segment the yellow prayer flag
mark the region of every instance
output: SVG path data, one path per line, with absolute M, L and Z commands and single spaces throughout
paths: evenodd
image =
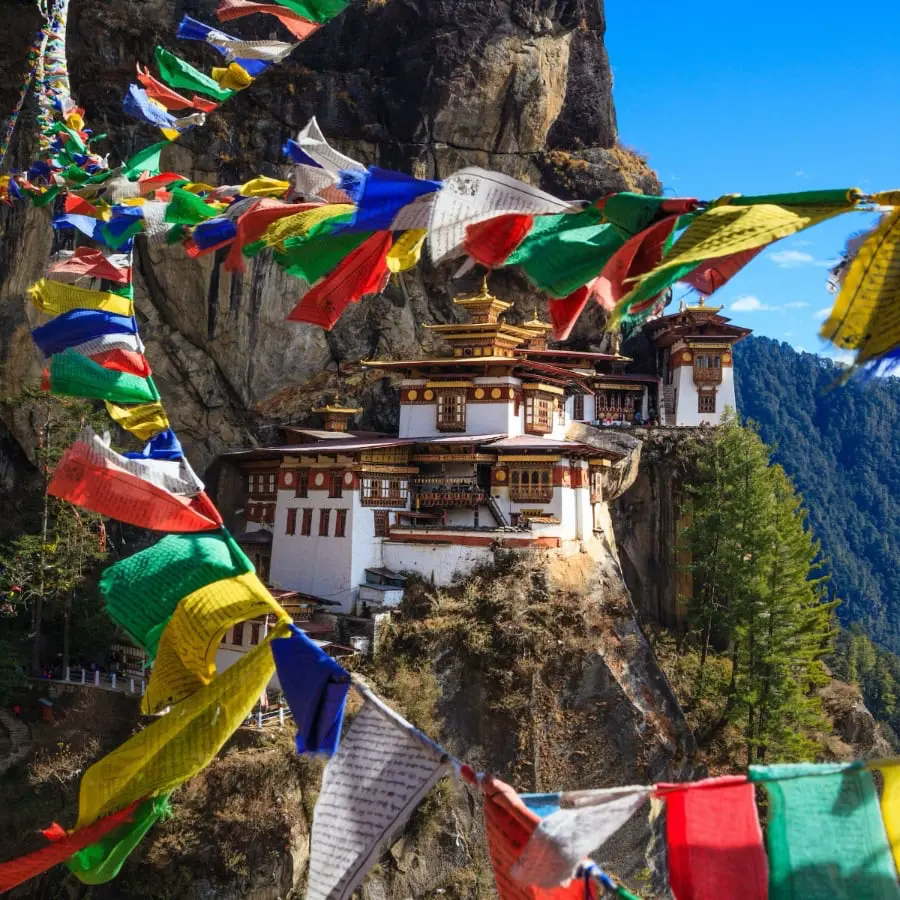
M 169 421 L 162 405 L 158 402 L 149 403 L 128 407 L 113 404 L 105 400 L 106 407 L 110 416 L 116 423 L 142 441 L 147 441 L 155 435 L 169 428 Z
M 334 217 L 352 212 L 356 208 L 351 204 L 327 204 L 277 220 L 269 226 L 262 238 L 266 244 L 283 250 L 285 240 L 291 237 L 299 237 L 305 235 L 315 226 Z
M 900 345 L 900 208 L 884 218 L 876 229 L 868 236 L 849 266 L 840 292 L 830 315 L 822 327 L 821 336 L 841 348 L 857 350 L 856 363 L 871 361 Z
M 663 270 L 689 263 L 722 257 L 759 248 L 852 209 L 855 204 L 848 200 L 847 205 L 782 206 L 770 204 L 755 204 L 743 206 L 726 205 L 709 209 L 696 217 L 657 267 L 645 276 L 642 281 Z
M 133 300 L 112 293 L 85 289 L 54 280 L 42 279 L 27 290 L 31 301 L 40 310 L 51 315 L 59 315 L 77 309 L 99 310 L 122 316 L 133 316 Z
M 129 198 L 124 198 L 120 200 L 118 205 L 134 207 L 144 206 L 148 199 L 144 197 L 131 197 Z
M 80 784 L 78 828 L 83 828 L 102 816 L 125 807 L 139 799 L 169 791 L 192 777 L 209 764 L 227 740 L 246 718 L 274 673 L 275 667 L 269 643 L 274 637 L 283 637 L 287 632 L 287 625 L 281 625 L 261 644 L 203 688 L 88 769 Z
M 418 229 L 405 232 L 396 240 L 385 258 L 388 268 L 392 273 L 396 273 L 408 270 L 418 264 L 427 233 L 425 229 Z
M 249 86 L 254 80 L 245 69 L 236 62 L 232 62 L 226 67 L 215 67 L 211 69 L 211 76 L 217 83 L 222 90 L 241 90 Z
M 900 872 L 900 764 L 878 767 L 884 779 L 884 789 L 881 798 L 881 809 L 889 844 L 893 855 L 896 867 Z
M 206 183 L 198 182 L 190 182 L 180 186 L 181 189 L 192 193 L 198 194 L 206 192 L 212 192 L 216 190 L 215 186 Z
M 173 142 L 179 138 L 181 133 L 176 129 L 172 129 L 164 127 L 161 127 L 160 130 L 164 138 L 169 141 Z
M 245 197 L 280 197 L 290 188 L 291 183 L 287 181 L 283 181 L 263 176 L 259 176 L 245 183 L 239 187 L 240 194 Z
M 182 701 L 211 682 L 216 673 L 215 656 L 223 635 L 237 623 L 265 614 L 274 614 L 278 619 L 289 623 L 291 619 L 253 572 L 209 584 L 183 598 L 162 633 L 146 693 L 142 701 L 142 711 L 147 714 Z
M 890 191 L 880 192 L 873 195 L 872 200 L 874 203 L 880 206 L 900 206 L 900 190 L 894 190 Z

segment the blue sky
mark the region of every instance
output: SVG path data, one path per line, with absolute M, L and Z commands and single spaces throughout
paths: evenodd
M 606 0 L 607 45 L 613 72 L 620 142 L 643 153 L 660 176 L 668 194 L 710 199 L 725 193 L 751 194 L 848 187 L 871 191 L 900 188 L 900 5 L 894 0 L 871 0 L 854 7 L 828 0 L 786 0 L 753 4 L 701 1 L 636 3 L 631 0 Z M 848 236 L 873 224 L 871 214 L 850 213 L 773 245 L 711 299 L 735 322 L 808 351 L 846 358 L 817 337 L 819 325 L 833 299 L 825 287 L 829 265 L 840 253 Z M 675 300 L 685 291 L 676 285 Z

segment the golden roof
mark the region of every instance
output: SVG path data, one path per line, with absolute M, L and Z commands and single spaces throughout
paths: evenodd
M 353 415 L 361 413 L 363 408 L 348 408 L 330 405 L 326 405 L 312 410 L 313 413 L 326 414 L 340 414 Z

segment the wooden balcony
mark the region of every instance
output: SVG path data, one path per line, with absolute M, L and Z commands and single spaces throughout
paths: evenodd
M 519 502 L 550 502 L 553 498 L 553 489 L 552 485 L 510 485 L 509 492 L 510 501 Z
M 722 368 L 703 368 L 695 367 L 693 371 L 693 379 L 695 384 L 721 384 L 722 380 Z

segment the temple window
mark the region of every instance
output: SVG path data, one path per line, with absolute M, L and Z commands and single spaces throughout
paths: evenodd
M 335 531 L 334 536 L 344 538 L 346 535 L 347 509 L 338 509 L 336 512 Z
M 584 421 L 584 395 L 580 394 L 576 394 L 573 398 L 573 419 L 576 421 Z
M 374 510 L 374 536 L 382 538 L 388 537 L 388 512 L 385 510 Z
M 553 496 L 552 468 L 548 466 L 544 467 L 516 468 L 510 469 L 510 500 L 518 502 L 550 502 Z
M 591 503 L 602 502 L 603 498 L 602 482 L 603 480 L 602 470 L 596 467 L 591 469 L 590 475 Z
M 301 529 L 301 536 L 311 536 L 312 513 L 312 509 L 303 509 Z
M 552 431 L 554 403 L 552 398 L 546 395 L 529 393 L 526 396 L 526 408 L 525 431 L 534 434 L 546 434 Z
M 287 509 L 286 529 L 285 531 L 286 535 L 295 535 L 296 531 L 297 517 L 297 509 L 295 508 Z
M 329 498 L 341 498 L 343 490 L 343 473 L 340 471 L 331 471 L 329 474 Z
M 405 508 L 407 504 L 409 495 L 409 482 L 407 478 L 371 476 L 362 478 L 361 506 L 384 506 Z
M 309 469 L 299 469 L 296 473 L 297 482 L 295 492 L 295 496 L 298 498 L 308 498 L 308 493 Z
M 441 431 L 465 431 L 466 424 L 466 390 L 445 389 L 437 391 L 437 428 Z
M 331 510 L 329 509 L 320 509 L 319 530 L 319 536 L 328 536 Z
M 719 383 L 722 379 L 721 355 L 704 354 L 702 355 L 696 355 L 694 359 L 694 378 L 695 382 L 712 382 Z
M 248 482 L 248 493 L 253 496 L 270 496 L 274 497 L 276 493 L 278 475 L 274 472 L 270 473 L 254 473 L 249 475 Z
M 232 644 L 236 646 L 243 646 L 244 627 L 244 623 L 238 623 L 234 626 L 232 640 Z
M 713 391 L 705 391 L 698 394 L 698 412 L 702 414 L 714 414 L 716 411 L 716 393 Z
M 251 622 L 250 625 L 250 642 L 251 646 L 255 646 L 259 644 L 260 638 L 260 623 Z

